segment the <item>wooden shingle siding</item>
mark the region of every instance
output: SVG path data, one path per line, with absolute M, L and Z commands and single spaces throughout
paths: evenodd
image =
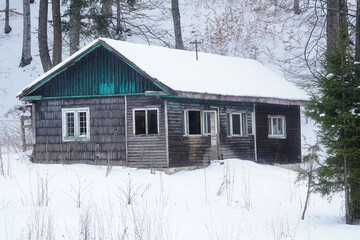
M 142 96 L 127 96 L 127 142 L 128 162 L 128 166 L 137 167 L 167 167 L 166 150 L 165 116 L 164 109 L 164 101 L 158 97 Z M 133 109 L 143 109 L 145 108 L 154 108 L 158 109 L 158 117 L 159 115 L 158 124 L 159 128 L 158 130 L 158 134 L 153 136 L 152 135 L 146 136 L 134 136 Z
M 246 112 L 250 113 L 247 119 L 248 121 L 248 126 L 249 132 L 253 133 L 252 125 L 252 121 L 253 103 L 237 103 L 239 104 L 232 105 L 230 104 L 223 108 L 221 108 L 220 118 L 221 124 L 221 133 L 220 137 L 221 145 L 221 150 L 222 158 L 226 159 L 233 158 L 240 158 L 246 160 L 255 160 L 254 143 L 254 136 L 251 134 L 244 136 L 228 136 L 228 132 L 230 132 L 229 125 L 228 127 L 227 113 L 232 112 L 234 113 L 239 112 Z
M 211 145 L 211 136 L 206 135 L 196 136 L 198 135 L 188 136 L 184 136 L 184 110 L 188 109 L 199 110 L 210 110 L 219 109 L 219 113 L 220 133 L 220 149 L 219 156 L 226 158 L 239 158 L 251 160 L 254 160 L 254 136 L 232 137 L 227 136 L 227 112 L 231 111 L 236 112 L 244 112 L 253 110 L 253 105 L 250 103 L 229 103 L 213 101 L 209 101 L 177 99 L 168 99 L 168 126 L 169 132 L 168 136 L 169 152 L 169 160 L 170 166 L 183 166 L 196 165 L 200 166 L 209 164 L 210 160 L 218 159 Z M 251 124 L 251 119 L 248 120 Z
M 99 47 L 90 53 L 77 62 L 70 66 L 64 71 L 53 77 L 50 83 L 46 83 L 29 95 L 34 96 L 40 95 L 44 97 L 49 97 L 100 96 L 116 94 L 135 94 L 144 93 L 147 91 L 160 91 L 160 89 L 152 82 L 134 69 L 113 53 L 103 47 Z
M 263 163 L 296 163 L 301 161 L 301 137 L 300 114 L 300 107 L 298 106 L 275 105 L 269 104 L 256 104 L 257 142 L 258 162 Z M 268 115 L 280 115 L 285 116 L 286 126 L 286 139 L 276 139 L 268 137 Z
M 37 162 L 64 163 L 74 163 L 107 164 L 108 159 L 115 165 L 121 165 L 125 164 L 125 106 L 124 97 L 110 97 L 108 98 L 90 98 L 68 99 L 46 100 L 36 102 L 35 110 L 36 112 L 36 143 L 34 147 L 33 157 L 33 161 Z M 62 108 L 81 108 L 84 107 L 90 107 L 90 141 L 79 142 L 77 141 L 63 142 L 62 137 Z

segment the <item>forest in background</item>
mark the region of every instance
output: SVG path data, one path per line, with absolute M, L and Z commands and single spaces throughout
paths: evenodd
M 313 175 L 317 177 L 313 190 L 329 195 L 337 191 L 344 191 L 345 197 L 346 223 L 351 223 L 360 216 L 360 195 L 358 190 L 360 185 L 359 147 L 360 135 L 359 124 L 360 34 L 360 9 L 358 1 L 354 2 L 342 0 L 283 1 L 275 0 L 202 0 L 194 1 L 126 0 L 54 0 L 50 2 L 42 0 L 35 1 L 23 0 L 23 10 L 11 8 L 10 1 L 6 0 L 6 7 L 0 11 L 5 13 L 4 33 L 9 35 L 13 30 L 11 19 L 20 16 L 23 20 L 22 55 L 18 56 L 20 68 L 31 66 L 33 56 L 39 54 L 43 72 L 47 70 L 95 38 L 102 37 L 182 49 L 192 50 L 191 41 L 197 40 L 201 42 L 201 51 L 224 55 L 251 58 L 273 67 L 276 71 L 281 72 L 291 81 L 308 91 L 311 98 L 307 114 L 317 122 L 321 129 L 319 140 L 326 148 L 328 154 L 324 165 L 314 174 L 310 173 L 309 184 Z M 30 13 L 39 16 L 36 22 Z M 38 43 L 36 48 L 32 49 L 34 40 Z M 36 26 L 35 35 L 31 29 L 32 25 Z M 317 189 L 319 181 L 323 186 Z

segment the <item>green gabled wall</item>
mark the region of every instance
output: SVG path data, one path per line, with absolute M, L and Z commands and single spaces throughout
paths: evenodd
M 162 91 L 152 81 L 146 78 L 140 73 L 114 53 L 102 46 L 99 46 L 93 50 L 74 62 L 74 64 L 70 66 L 34 91 L 28 96 L 57 97 L 72 97 L 91 96 L 114 95 L 141 94 L 147 91 Z

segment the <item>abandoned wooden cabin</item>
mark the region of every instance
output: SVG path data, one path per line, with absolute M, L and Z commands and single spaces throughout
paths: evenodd
M 109 160 L 112 164 L 139 167 L 165 167 L 203 165 L 214 159 L 238 158 L 265 163 L 289 163 L 300 162 L 301 150 L 300 108 L 307 96 L 294 86 L 255 60 L 236 58 L 200 53 L 198 62 L 193 52 L 141 45 L 106 39 L 98 39 L 76 53 L 38 78 L 18 94 L 19 99 L 32 104 L 32 127 L 35 143 L 32 155 L 32 162 L 106 164 Z

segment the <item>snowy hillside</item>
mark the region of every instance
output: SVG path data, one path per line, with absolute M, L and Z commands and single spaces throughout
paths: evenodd
M 185 0 L 180 2 L 181 17 L 185 47 L 189 50 L 194 50 L 194 46 L 189 42 L 196 39 L 202 42 L 200 46 L 200 51 L 232 56 L 255 59 L 270 66 L 274 70 L 281 74 L 280 68 L 290 68 L 299 67 L 298 62 L 289 67 L 289 61 L 283 62 L 289 58 L 302 55 L 304 45 L 307 39 L 307 34 L 310 29 L 311 16 L 307 13 L 300 15 L 293 15 L 291 2 L 275 4 L 272 0 L 261 1 L 257 0 L 199 0 L 195 1 Z M 16 93 L 43 73 L 39 56 L 37 39 L 38 17 L 38 5 L 37 1 L 31 5 L 32 51 L 32 63 L 24 68 L 19 68 L 22 44 L 22 16 L 14 13 L 10 14 L 10 24 L 12 31 L 8 34 L 3 33 L 4 23 L 4 14 L 0 14 L 0 77 L 1 81 L 0 106 L 0 116 L 7 112 L 10 107 L 19 103 L 15 97 Z M 164 1 L 152 1 L 160 7 L 144 13 L 161 16 L 146 24 L 155 25 L 157 31 L 161 33 L 162 42 L 150 38 L 150 44 L 164 46 L 164 42 L 171 46 L 174 46 L 173 31 L 173 26 L 170 8 L 170 0 Z M 148 44 L 147 40 L 138 35 L 127 36 L 127 41 Z M 11 1 L 10 8 L 22 13 L 22 1 Z M 50 52 L 52 50 L 52 29 L 49 23 L 48 39 Z M 69 51 L 65 40 L 63 50 L 63 59 L 68 58 Z M 81 40 L 81 47 L 93 40 L 87 38 Z M 5 9 L 5 1 L 0 1 L 0 9 Z M 49 11 L 49 20 L 51 20 L 51 11 Z M 293 68 L 288 74 L 294 72 Z M 136 20 L 141 23 L 141 19 Z
M 336 195 L 331 203 L 313 194 L 305 220 L 300 220 L 301 212 L 305 197 L 306 189 L 304 185 L 295 184 L 296 172 L 278 167 L 256 164 L 252 162 L 240 160 L 214 161 L 208 168 L 189 171 L 184 171 L 171 175 L 156 171 L 114 167 L 106 177 L 107 167 L 83 165 L 46 165 L 30 164 L 25 161 L 14 161 L 15 156 L 4 155 L 5 177 L 0 176 L 0 239 L 177 239 L 212 239 L 301 240 L 312 239 L 317 240 L 358 239 L 360 235 L 360 227 L 342 224 L 342 198 Z
M 25 155 L 12 153 L 19 148 L 19 119 L 5 118 L 4 114 L 16 105 L 21 104 L 15 97 L 18 92 L 43 73 L 38 52 L 37 34 L 38 14 L 38 0 L 31 6 L 32 28 L 32 63 L 24 68 L 19 68 L 22 42 L 22 16 L 13 13 L 10 17 L 11 34 L 4 34 L 4 14 L 0 13 L 0 200 L 0 239 L 204 239 L 304 240 L 308 239 L 321 240 L 343 239 L 350 240 L 360 239 L 360 227 L 343 224 L 343 197 L 337 194 L 330 203 L 318 195 L 312 195 L 305 221 L 299 220 L 304 202 L 306 190 L 304 183 L 295 184 L 296 171 L 239 160 L 215 161 L 207 168 L 167 175 L 163 172 L 119 167 L 80 165 L 43 165 L 30 163 Z M 292 1 L 254 0 L 185 0 L 180 2 L 184 41 L 188 51 L 195 48 L 189 42 L 196 39 L 202 42 L 199 51 L 256 59 L 282 74 L 282 68 L 295 70 L 286 72 L 293 78 L 292 72 L 302 71 L 295 57 L 302 55 L 312 17 L 310 13 L 294 15 L 291 10 Z M 153 23 L 164 31 L 164 41 L 170 45 L 174 45 L 171 13 L 169 9 L 170 0 L 160 1 L 166 11 L 161 22 Z M 302 118 L 302 133 L 308 142 L 314 142 L 313 125 Z M 22 13 L 22 1 L 10 1 L 10 8 Z M 127 42 L 147 43 L 145 39 L 129 35 Z M 64 46 L 63 60 L 68 56 L 68 47 Z M 51 30 L 49 26 L 49 48 L 52 49 Z M 85 39 L 81 43 L 82 47 L 94 39 Z M 5 1 L 0 1 L 0 10 L 5 9 Z M 154 41 L 150 44 L 164 46 L 163 42 Z M 280 5 L 273 4 L 281 1 Z

